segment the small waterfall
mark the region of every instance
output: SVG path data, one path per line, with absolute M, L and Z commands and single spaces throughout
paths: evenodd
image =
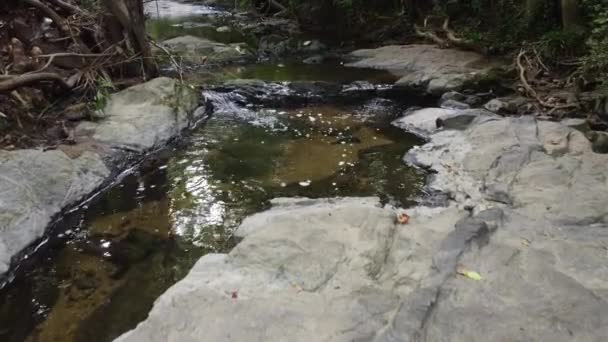
M 277 110 L 254 109 L 252 105 L 247 105 L 247 100 L 243 95 L 233 92 L 226 93 L 213 91 L 204 91 L 203 95 L 208 105 L 211 106 L 213 115 L 243 121 L 255 126 L 265 127 L 274 130 L 285 130 L 286 126 L 277 118 Z

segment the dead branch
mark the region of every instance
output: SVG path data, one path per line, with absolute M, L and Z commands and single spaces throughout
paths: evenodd
M 56 6 L 66 11 L 71 14 L 75 14 L 80 13 L 82 12 L 80 8 L 65 1 L 61 0 L 47 0 L 52 3 Z
M 15 76 L 8 79 L 4 81 L 0 82 L 0 92 L 10 92 L 18 88 L 30 85 L 36 83 L 44 81 L 51 81 L 56 83 L 63 88 L 68 90 L 72 88 L 59 74 L 55 73 L 37 73 L 35 74 L 27 74 Z

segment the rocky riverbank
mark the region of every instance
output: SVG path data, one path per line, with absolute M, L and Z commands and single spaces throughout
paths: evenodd
M 199 95 L 193 90 L 170 78 L 157 78 L 146 83 L 132 87 L 111 96 L 100 118 L 96 121 L 84 121 L 77 126 L 74 132 L 74 145 L 59 145 L 55 150 L 34 149 L 10 151 L 0 151 L 0 223 L 0 275 L 5 275 L 11 265 L 18 262 L 29 251 L 23 250 L 42 236 L 49 225 L 62 211 L 76 205 L 106 184 L 111 183 L 118 174 L 135 163 L 145 154 L 160 148 L 179 135 L 183 130 L 191 127 L 205 116 L 204 106 L 199 108 Z
M 485 111 L 426 109 L 426 116 L 414 111 L 397 123 L 427 136 L 428 143 L 407 153 L 404 160 L 436 172 L 428 186 L 449 195 L 446 207 L 417 207 L 406 210 L 411 217 L 408 225 L 395 224 L 396 209 L 382 206 L 373 198 L 311 200 L 305 199 L 276 199 L 271 210 L 247 218 L 236 233 L 244 239 L 230 254 L 203 256 L 187 277 L 158 299 L 148 319 L 116 341 L 276 340 L 385 341 L 433 340 L 468 341 L 506 340 L 601 341 L 608 335 L 608 269 L 605 264 L 607 252 L 608 194 L 606 155 L 595 153 L 582 132 L 564 123 L 537 120 L 533 117 L 504 118 Z M 427 115 L 433 116 L 442 128 L 428 124 Z

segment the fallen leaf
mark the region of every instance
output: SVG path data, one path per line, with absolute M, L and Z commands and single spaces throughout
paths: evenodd
M 471 270 L 469 270 L 463 267 L 458 267 L 456 271 L 457 273 L 458 274 L 464 276 L 473 280 L 479 281 L 483 279 L 479 273 Z
M 405 213 L 399 213 L 397 216 L 397 223 L 405 225 L 406 224 L 409 222 L 410 216 Z

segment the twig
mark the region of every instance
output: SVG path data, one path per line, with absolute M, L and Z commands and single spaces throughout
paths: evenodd
M 171 61 L 171 62 L 175 67 L 179 75 L 180 79 L 180 80 L 183 84 L 183 71 L 181 65 L 176 60 L 173 54 L 165 47 L 153 40 L 150 40 L 152 44 L 161 50 L 168 56 Z

